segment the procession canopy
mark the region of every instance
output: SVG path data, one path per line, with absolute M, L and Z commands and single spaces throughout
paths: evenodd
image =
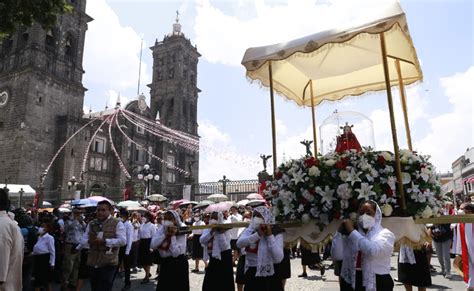
M 246 68 L 248 77 L 253 80 L 258 80 L 265 86 L 270 87 L 269 74 L 269 62 L 271 61 L 274 89 L 300 106 L 311 106 L 309 85 L 313 86 L 313 100 L 315 106 L 326 100 L 338 100 L 350 95 L 355 96 L 371 91 L 386 90 L 381 49 L 381 32 L 385 38 L 391 85 L 398 85 L 398 80 L 395 60 L 399 61 L 404 84 L 407 85 L 423 79 L 422 73 L 411 37 L 409 32 L 405 14 L 398 3 L 393 3 L 378 9 L 369 9 L 375 11 L 366 15 L 355 25 L 328 30 L 291 41 L 272 45 L 247 49 L 242 62 Z

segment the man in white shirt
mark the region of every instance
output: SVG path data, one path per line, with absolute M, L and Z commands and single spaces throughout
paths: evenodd
M 111 291 L 113 286 L 113 279 L 119 260 L 118 256 L 120 247 L 126 245 L 127 241 L 125 228 L 122 222 L 111 216 L 114 207 L 106 200 L 98 202 L 97 209 L 96 218 L 89 223 L 82 239 L 81 244 L 89 244 L 90 248 L 87 263 L 89 270 L 90 282 L 92 291 Z
M 126 238 L 127 242 L 126 245 L 120 248 L 120 261 L 123 262 L 124 274 L 125 274 L 124 279 L 124 286 L 122 289 L 123 291 L 130 290 L 131 286 L 130 276 L 131 272 L 131 258 L 130 254 L 132 246 L 134 239 L 134 228 L 129 219 L 129 212 L 125 209 L 120 209 L 120 213 L 126 232 Z
M 24 241 L 21 233 L 15 221 L 11 220 L 7 213 L 10 204 L 8 199 L 8 195 L 4 189 L 0 189 L 0 267 L 0 291 L 5 291 L 22 290 L 22 270 Z
M 238 260 L 239 256 L 239 250 L 236 245 L 236 244 L 240 230 L 240 228 L 233 228 L 228 231 L 231 241 L 230 239 L 231 246 L 233 253 L 233 263 L 235 266 L 235 262 Z M 229 223 L 235 223 L 242 222 L 242 215 L 239 214 L 238 211 L 237 207 L 235 205 L 230 208 L 230 210 L 231 214 L 229 215 L 228 220 Z

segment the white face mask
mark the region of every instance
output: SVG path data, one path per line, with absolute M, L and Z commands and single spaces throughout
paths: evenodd
M 38 230 L 38 234 L 41 235 L 43 235 L 45 232 L 44 228 L 42 227 L 41 226 Z
M 214 219 L 210 219 L 209 222 L 210 225 L 218 224 L 218 220 Z
M 200 220 L 200 219 L 201 218 L 197 217 L 192 218 L 195 220 L 193 221 L 197 221 L 196 222 Z
M 359 223 L 363 228 L 367 230 L 371 228 L 375 225 L 375 218 L 369 215 L 365 214 L 359 216 Z
M 465 213 L 464 210 L 458 210 L 457 214 L 462 215 L 466 214 Z
M 251 228 L 256 229 L 260 227 L 260 225 L 264 224 L 265 222 L 263 218 L 259 217 L 253 217 L 251 221 L 250 226 Z
M 147 221 L 148 220 L 144 217 L 142 218 L 141 219 L 141 220 L 144 225 Z
M 162 225 L 166 227 L 169 227 L 174 225 L 174 223 L 172 221 L 168 220 L 163 220 Z

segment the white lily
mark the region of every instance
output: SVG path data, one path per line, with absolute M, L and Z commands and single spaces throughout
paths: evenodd
M 345 182 L 350 182 L 352 187 L 356 182 L 361 182 L 361 180 L 359 176 L 360 174 L 361 176 L 362 172 L 356 172 L 354 168 L 351 168 L 351 170 L 348 174 L 347 179 L 346 177 Z
M 376 194 L 372 189 L 373 186 L 369 186 L 369 184 L 367 183 L 361 183 L 361 188 L 359 189 L 354 190 L 359 193 L 357 199 L 360 199 L 369 200 L 369 196 L 376 195 Z
M 306 176 L 306 172 L 305 174 L 301 169 L 299 171 L 293 174 L 293 179 L 291 179 L 295 184 L 295 185 L 301 182 L 304 182 L 304 177 Z
M 316 189 L 317 193 L 321 196 L 321 203 L 326 203 L 330 205 L 332 205 L 332 201 L 337 200 L 334 196 L 334 190 L 329 188 L 329 186 L 325 186 L 324 192 L 321 188 L 317 187 Z

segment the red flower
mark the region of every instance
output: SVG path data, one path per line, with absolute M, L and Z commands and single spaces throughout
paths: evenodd
M 313 166 L 319 166 L 319 159 L 318 161 L 315 157 L 311 157 L 307 159 L 304 162 L 304 163 L 307 168 L 311 168 Z
M 271 191 L 271 193 L 273 196 L 277 196 L 278 192 L 279 191 L 275 189 Z
M 385 158 L 381 155 L 379 155 L 377 159 L 377 161 L 380 166 L 384 166 L 385 164 Z
M 341 217 L 341 213 L 338 211 L 334 213 L 334 217 L 335 219 L 339 219 Z
M 347 157 L 342 157 L 336 164 L 336 168 L 341 169 L 339 170 L 344 170 L 348 166 L 349 158 Z
M 386 187 L 385 194 L 388 196 L 386 197 L 391 197 L 393 196 L 393 192 L 391 188 L 389 186 L 387 189 Z
M 281 179 L 283 175 L 284 174 L 280 171 L 279 170 L 276 174 L 276 178 L 279 179 Z

